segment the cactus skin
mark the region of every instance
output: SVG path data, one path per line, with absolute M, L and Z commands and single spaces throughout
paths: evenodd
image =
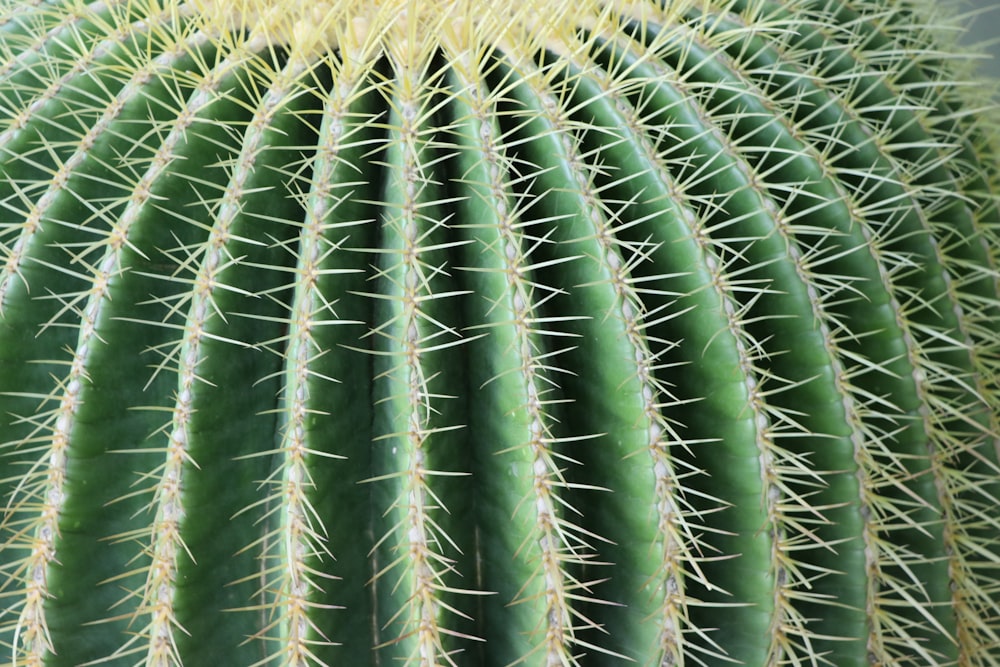
M 720 0 L 716 2 L 526 2 L 247 3 L 243 14 L 222 3 L 3 1 L 0 12 L 0 462 L 0 664 L 13 665 L 656 665 L 1000 665 L 1000 220 L 993 127 L 926 9 L 902 0 Z

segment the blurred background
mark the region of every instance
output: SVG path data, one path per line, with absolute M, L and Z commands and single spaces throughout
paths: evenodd
M 962 37 L 966 44 L 985 46 L 987 51 L 992 55 L 991 59 L 982 61 L 979 66 L 981 71 L 1000 81 L 1000 0 L 957 0 L 958 7 L 960 12 L 979 12 L 968 20 L 970 27 L 969 31 Z

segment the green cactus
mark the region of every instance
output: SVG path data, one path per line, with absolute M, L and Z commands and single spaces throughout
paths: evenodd
M 187 0 L 1 0 L 0 34 L 0 665 L 457 665 L 833 665 L 1000 665 L 1000 186 L 990 91 L 973 82 L 971 60 L 952 46 L 953 25 L 919 0 Z

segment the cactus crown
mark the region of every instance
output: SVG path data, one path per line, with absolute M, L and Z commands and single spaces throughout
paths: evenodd
M 610 665 L 997 665 L 1000 648 L 1000 222 L 994 128 L 928 7 L 907 0 L 471 1 L 0 0 L 0 643 L 7 665 Z
M 498 0 L 494 2 L 479 0 L 437 0 L 418 2 L 412 0 L 370 1 L 279 2 L 264 0 L 195 0 L 194 7 L 200 19 L 197 29 L 260 45 L 267 44 L 288 49 L 290 56 L 311 60 L 329 57 L 336 59 L 352 58 L 371 63 L 384 53 L 394 54 L 417 66 L 416 57 L 427 57 L 446 42 L 452 42 L 461 49 L 475 43 L 479 47 L 546 42 L 553 46 L 582 28 L 602 26 L 602 30 L 626 20 L 634 20 L 649 10 L 648 3 L 592 0 L 574 3 L 531 0 Z M 687 10 L 691 1 L 671 3 L 671 12 Z

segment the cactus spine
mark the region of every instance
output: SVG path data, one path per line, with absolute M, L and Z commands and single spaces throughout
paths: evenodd
M 686 665 L 1000 665 L 1000 243 L 994 127 L 930 10 L 908 0 L 358 1 L 3 0 L 0 6 L 0 531 L 0 665 Z

